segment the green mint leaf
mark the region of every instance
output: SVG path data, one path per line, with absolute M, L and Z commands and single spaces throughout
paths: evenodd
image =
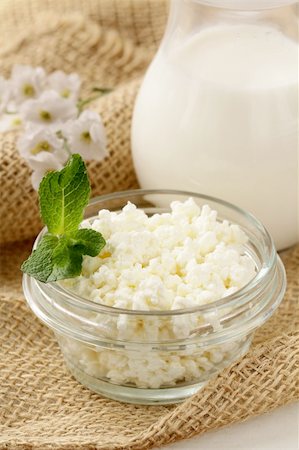
M 56 247 L 53 252 L 52 260 L 53 264 L 52 271 L 48 278 L 47 282 L 76 277 L 81 274 L 83 257 L 82 252 L 78 251 L 72 247 L 71 243 L 67 237 L 61 237 Z
M 47 282 L 52 272 L 53 268 L 53 258 L 52 258 L 54 250 L 57 246 L 59 241 L 58 237 L 48 234 L 42 238 L 37 247 L 32 253 L 26 261 L 21 265 L 21 270 L 31 276 L 43 282 Z
M 82 253 L 74 250 L 68 239 L 63 236 L 59 238 L 49 234 L 45 234 L 37 247 L 21 267 L 22 271 L 42 282 L 47 282 L 74 277 L 80 275 L 82 267 Z
M 83 213 L 89 199 L 90 191 L 90 185 L 85 165 L 80 155 L 73 155 L 64 169 L 47 174 L 42 181 L 39 189 L 40 205 L 42 217 L 48 228 L 48 233 L 44 235 L 37 247 L 21 267 L 22 271 L 42 282 L 48 282 L 75 277 L 81 274 L 83 255 L 97 256 L 106 243 L 102 235 L 92 229 L 77 229 L 83 218 Z
M 101 234 L 91 229 L 81 229 L 60 238 L 58 244 L 54 249 L 52 258 L 53 264 L 53 268 L 50 276 L 49 276 L 47 281 L 54 281 L 62 279 L 72 278 L 81 275 L 83 255 L 97 256 L 106 243 Z
M 85 255 L 93 256 L 97 256 L 103 248 L 105 246 L 106 242 L 102 235 L 96 231 L 92 229 L 80 229 L 68 235 L 70 244 L 74 250 L 81 253 Z
M 83 212 L 88 203 L 90 194 L 90 185 L 85 164 L 80 155 L 74 154 L 70 159 L 65 167 L 60 171 L 51 172 L 46 175 L 41 182 L 39 189 L 40 211 L 43 220 L 48 229 L 49 233 L 57 235 L 65 234 L 76 230 L 83 219 Z
M 21 270 L 31 276 L 43 282 L 48 282 L 75 277 L 81 275 L 83 255 L 97 256 L 106 243 L 101 234 L 91 229 L 82 229 L 74 232 L 67 236 L 63 236 L 59 237 L 48 234 L 44 236 L 36 249 L 22 265 Z

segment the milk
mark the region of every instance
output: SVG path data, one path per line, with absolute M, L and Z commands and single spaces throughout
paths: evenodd
M 189 190 L 222 198 L 250 211 L 260 219 L 272 235 L 278 249 L 286 248 L 298 241 L 298 49 L 296 43 L 286 37 L 278 30 L 257 25 L 212 26 L 194 36 L 182 45 L 170 51 L 162 46 L 148 72 L 141 89 L 135 107 L 132 131 L 132 148 L 135 167 L 142 188 L 169 188 Z

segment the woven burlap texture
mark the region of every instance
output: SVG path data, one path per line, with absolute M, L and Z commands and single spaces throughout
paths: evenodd
M 96 395 L 77 383 L 65 369 L 60 352 L 52 332 L 39 322 L 27 307 L 22 292 L 19 265 L 30 251 L 32 241 L 14 242 L 34 236 L 40 229 L 36 194 L 31 187 L 29 170 L 16 151 L 17 132 L 0 135 L 1 175 L 0 230 L 2 246 L 1 250 L 0 357 L 0 449 L 99 449 L 146 449 L 189 437 L 263 413 L 298 398 L 299 361 L 298 350 L 299 246 L 295 247 L 282 255 L 287 270 L 288 290 L 279 310 L 256 334 L 253 346 L 244 358 L 212 380 L 206 388 L 182 404 L 170 406 L 143 406 L 125 405 Z M 0 74 L 9 75 L 13 63 L 41 65 L 48 71 L 59 69 L 78 72 L 82 78 L 84 96 L 94 84 L 114 88 L 113 92 L 92 104 L 92 108 L 101 113 L 107 130 L 109 157 L 100 163 L 89 162 L 89 169 L 94 195 L 137 186 L 130 153 L 130 126 L 133 104 L 142 76 L 156 49 L 163 32 L 167 13 L 167 2 L 160 0 L 2 0 L 0 4 Z

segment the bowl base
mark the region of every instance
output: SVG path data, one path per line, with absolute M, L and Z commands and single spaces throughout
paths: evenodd
M 66 360 L 66 364 L 72 375 L 83 385 L 93 391 L 108 398 L 122 402 L 127 403 L 149 405 L 162 405 L 179 403 L 190 397 L 204 387 L 207 383 L 207 381 L 176 387 L 153 389 L 145 389 L 125 386 L 121 386 L 102 380 L 92 377 L 73 365 L 70 361 Z

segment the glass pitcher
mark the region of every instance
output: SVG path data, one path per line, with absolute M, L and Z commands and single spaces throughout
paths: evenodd
M 169 188 L 195 191 L 225 199 L 253 213 L 264 223 L 273 237 L 277 248 L 282 249 L 293 245 L 298 239 L 298 20 L 298 3 L 292 0 L 172 0 L 167 28 L 159 49 L 145 77 L 137 98 L 134 111 L 132 129 L 132 148 L 134 162 L 141 188 Z

